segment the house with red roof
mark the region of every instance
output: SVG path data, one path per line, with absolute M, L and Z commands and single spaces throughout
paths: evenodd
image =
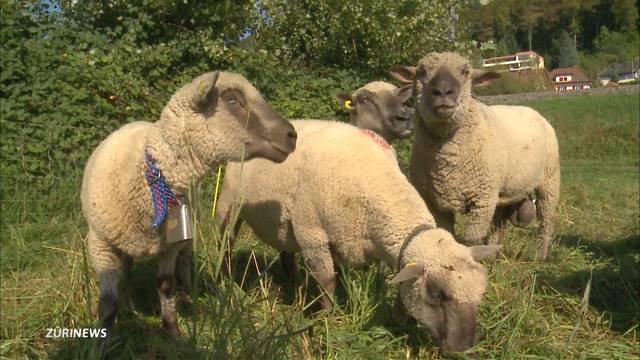
M 549 71 L 547 74 L 553 85 L 556 91 L 560 92 L 565 91 L 581 91 L 593 88 L 593 83 L 585 73 L 579 68 L 574 66 L 574 67 L 559 68 Z

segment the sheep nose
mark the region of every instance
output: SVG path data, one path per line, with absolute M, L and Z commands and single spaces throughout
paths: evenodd
M 290 149 L 295 149 L 297 140 L 297 133 L 296 131 L 292 129 L 286 133 L 287 144 Z
M 397 119 L 400 120 L 409 120 L 410 118 L 410 113 L 407 111 L 402 111 L 397 115 Z
M 287 132 L 287 138 L 294 141 L 297 139 L 297 134 L 295 130 L 291 130 Z

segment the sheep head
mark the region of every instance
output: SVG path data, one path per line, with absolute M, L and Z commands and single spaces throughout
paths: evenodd
M 417 110 L 422 121 L 437 123 L 448 124 L 459 108 L 471 100 L 471 85 L 476 84 L 483 84 L 500 76 L 496 73 L 478 70 L 474 69 L 468 59 L 456 53 L 445 52 L 443 53 L 429 53 L 421 59 L 416 67 L 409 67 L 395 66 L 390 72 L 392 76 L 404 82 L 414 82 L 416 87 L 420 90 Z
M 391 142 L 408 137 L 411 133 L 413 126 L 411 119 L 411 113 L 403 104 L 412 96 L 412 86 L 410 85 L 399 88 L 391 84 L 380 81 L 376 81 L 367 84 L 356 91 L 352 94 L 344 93 L 337 95 L 337 100 L 342 104 L 349 104 L 348 108 L 350 116 L 350 122 L 355 126 L 373 131 L 383 137 L 387 142 Z
M 228 72 L 211 72 L 199 76 L 176 92 L 165 107 L 158 122 L 163 130 L 165 138 L 183 138 L 174 142 L 178 144 L 186 143 L 194 156 L 198 157 L 202 163 L 211 166 L 222 159 L 231 161 L 259 157 L 282 163 L 295 148 L 297 134 L 292 125 L 266 103 L 257 89 L 241 75 Z
M 451 234 L 441 229 L 432 229 L 421 234 L 407 247 L 405 256 L 406 262 L 402 269 L 391 282 L 400 283 L 399 298 L 407 315 L 427 327 L 443 351 L 462 351 L 474 346 L 476 338 L 476 317 L 479 305 L 487 286 L 487 277 L 485 268 L 475 261 L 495 255 L 501 246 L 479 246 L 467 247 L 456 242 Z

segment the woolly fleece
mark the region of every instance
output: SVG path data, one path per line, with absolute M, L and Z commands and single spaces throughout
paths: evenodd
M 422 95 L 417 106 L 417 121 L 410 162 L 410 178 L 434 215 L 439 225 L 453 232 L 454 212 L 468 214 L 465 226 L 465 244 L 478 244 L 488 234 L 496 206 L 511 204 L 526 197 L 535 190 L 538 200 L 538 217 L 540 224 L 541 247 L 539 257 L 545 259 L 552 234 L 552 218 L 559 195 L 560 171 L 558 145 L 554 129 L 539 113 L 529 107 L 500 105 L 486 106 L 471 97 L 472 78 L 461 75 L 461 69 L 471 69 L 470 61 L 455 53 L 430 53 L 420 60 L 418 68 L 422 67 L 426 72 Z M 463 83 L 453 115 L 446 119 L 435 117 L 424 100 L 428 79 L 445 66 Z
M 420 196 L 403 175 L 392 152 L 381 147 L 359 129 L 345 123 L 311 120 L 294 120 L 293 124 L 299 136 L 297 149 L 283 164 L 273 164 L 257 158 L 242 164 L 232 163 L 227 166 L 217 215 L 221 217 L 233 206 L 232 199 L 243 198 L 240 217 L 248 223 L 260 239 L 279 250 L 291 252 L 301 251 L 305 259 L 323 263 L 327 272 L 334 273 L 333 262 L 358 267 L 380 260 L 395 269 L 400 249 L 407 236 L 419 225 L 435 226 L 434 220 Z M 486 287 L 486 276 L 482 266 L 472 260 L 470 249 L 456 242 L 446 231 L 438 229 L 418 233 L 403 251 L 402 265 L 413 262 L 424 262 L 426 276 L 442 279 L 449 286 L 456 301 L 462 303 L 479 302 Z
M 197 93 L 214 81 L 213 72 L 201 76 L 179 90 L 170 100 L 163 110 L 157 123 L 134 122 L 124 126 L 107 137 L 93 152 L 86 165 L 81 192 L 82 209 L 89 226 L 89 252 L 98 268 L 111 267 L 112 256 L 102 252 L 100 248 L 116 248 L 131 256 L 155 255 L 167 247 L 159 232 L 149 228 L 153 212 L 150 191 L 145 178 L 145 148 L 152 154 L 172 190 L 179 196 L 185 196 L 191 181 L 200 179 L 218 163 L 228 160 L 239 160 L 242 155 L 243 144 L 249 141 L 249 135 L 237 121 L 216 121 L 227 115 L 220 112 L 215 114 L 214 119 L 206 119 L 207 115 L 193 110 Z M 217 81 L 232 87 L 242 88 L 249 101 L 262 100 L 259 92 L 242 77 L 232 73 L 219 72 Z

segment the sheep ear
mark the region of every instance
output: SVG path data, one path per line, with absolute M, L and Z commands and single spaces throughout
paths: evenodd
M 410 99 L 413 94 L 413 89 L 414 87 L 413 84 L 411 84 L 403 86 L 397 90 L 397 95 L 401 102 L 401 103 L 405 103 L 406 101 Z
M 486 71 L 474 69 L 471 73 L 472 84 L 475 86 L 484 86 L 488 85 L 495 79 L 499 78 L 500 74 L 493 71 Z
M 336 95 L 335 99 L 337 100 L 341 107 L 343 107 L 347 109 L 349 109 L 355 105 L 352 97 L 351 94 L 347 93 L 341 93 L 337 95 Z
M 424 264 L 420 263 L 412 263 L 405 266 L 390 282 L 393 284 L 412 279 L 416 278 L 422 275 L 424 270 Z
M 201 76 L 195 79 L 193 83 L 194 86 L 193 103 L 197 109 L 202 110 L 209 109 L 215 105 L 217 101 L 218 95 L 216 84 L 219 77 L 219 71 L 215 71 Z
M 394 65 L 389 72 L 392 77 L 404 83 L 413 83 L 415 79 L 416 71 L 416 67 Z
M 473 246 L 469 247 L 472 256 L 475 261 L 480 261 L 484 259 L 497 256 L 497 254 L 501 249 L 503 245 L 479 245 L 477 246 Z

